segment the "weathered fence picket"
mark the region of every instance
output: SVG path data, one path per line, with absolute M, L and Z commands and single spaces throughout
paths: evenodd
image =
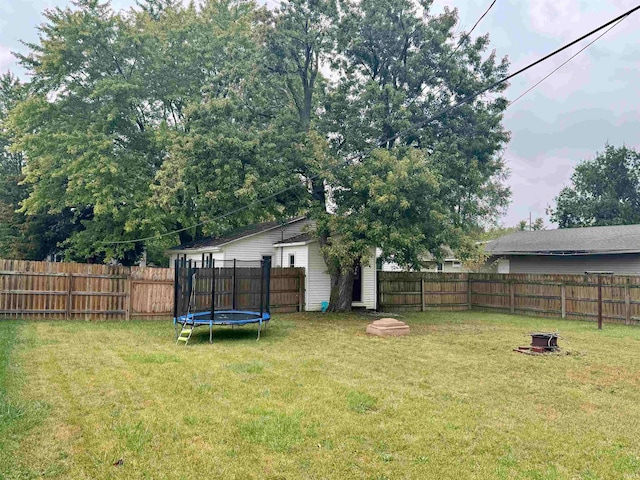
M 165 319 L 171 316 L 173 311 L 173 293 L 174 269 L 164 268 L 108 266 L 104 265 L 6 260 L 0 260 L 0 317 L 40 319 L 84 319 L 88 320 L 121 319 Z M 273 313 L 304 311 L 305 270 L 301 268 L 273 268 L 271 275 L 271 309 Z
M 611 323 L 640 324 L 640 276 L 604 275 L 550 275 L 528 274 L 448 273 L 414 272 L 378 272 L 378 309 L 384 311 L 420 311 L 426 309 L 468 310 L 477 309 L 517 314 L 597 321 L 600 310 L 604 321 Z M 599 280 L 601 284 L 601 301 L 598 300 Z

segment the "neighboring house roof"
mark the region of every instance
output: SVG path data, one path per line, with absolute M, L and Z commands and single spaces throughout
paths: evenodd
M 274 244 L 274 246 L 278 247 L 285 246 L 290 246 L 294 244 L 298 245 L 299 244 L 305 244 L 310 243 L 316 240 L 316 237 L 312 234 L 307 232 L 283 240 Z
M 303 216 L 288 220 L 284 222 L 266 222 L 236 229 L 224 236 L 220 237 L 210 237 L 186 243 L 169 249 L 171 251 L 197 250 L 212 247 L 219 247 L 232 242 L 251 236 L 266 232 L 287 225 L 307 219 Z
M 517 232 L 497 239 L 487 243 L 486 252 L 494 256 L 501 255 L 583 255 L 629 253 L 640 253 L 640 225 L 623 225 L 621 226 L 608 226 L 575 228 L 552 230 L 530 231 Z
M 456 255 L 451 248 L 447 245 L 442 245 L 440 248 L 440 252 L 441 256 L 440 261 L 458 261 Z M 427 262 L 436 262 L 437 260 L 435 256 L 429 252 L 428 252 L 420 258 Z

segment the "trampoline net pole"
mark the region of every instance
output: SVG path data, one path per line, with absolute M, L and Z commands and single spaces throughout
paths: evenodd
M 212 270 L 212 276 L 211 297 L 211 317 L 212 321 L 214 319 L 215 309 L 215 280 L 216 282 L 215 273 L 215 259 L 211 259 L 210 263 Z
M 265 261 L 264 271 L 266 275 L 266 287 L 265 292 L 266 294 L 265 309 L 267 313 L 270 313 L 270 284 L 271 262 L 271 258 L 267 258 Z
M 177 256 L 174 264 L 175 271 L 174 272 L 174 306 L 173 311 L 174 315 L 174 321 L 177 319 L 178 315 L 179 288 L 179 260 Z
M 232 284 L 232 310 L 236 310 L 236 295 L 237 291 L 236 278 L 236 260 L 234 257 L 233 263 Z
M 259 303 L 260 307 L 260 318 L 261 320 L 263 316 L 264 298 L 264 286 L 265 264 L 265 259 L 261 260 L 261 268 L 260 289 Z
M 187 291 L 188 295 L 187 314 L 188 315 L 191 310 L 192 304 L 193 286 L 192 263 L 191 259 L 188 260 L 187 274 L 188 278 L 187 281 L 188 287 Z

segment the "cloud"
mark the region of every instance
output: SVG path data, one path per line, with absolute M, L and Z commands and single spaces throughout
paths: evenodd
M 636 0 L 614 0 L 604 1 L 582 0 L 538 0 L 527 3 L 532 29 L 542 35 L 563 39 L 575 38 L 600 25 L 606 20 L 612 19 L 636 6 Z M 624 24 L 636 21 L 634 17 L 624 21 Z
M 582 108 L 558 114 L 551 118 L 543 118 L 530 111 L 521 111 L 509 118 L 505 123 L 512 132 L 512 139 L 509 145 L 509 150 L 519 158 L 534 161 L 542 154 L 565 148 L 595 151 L 603 148 L 607 141 L 617 146 L 625 143 L 634 147 L 640 147 L 640 139 L 637 134 L 640 129 L 640 114 L 634 111 L 629 111 L 621 115 L 615 115 L 611 110 L 604 108 Z
M 509 183 L 513 192 L 513 202 L 504 221 L 510 226 L 527 217 L 531 210 L 533 217 L 544 216 L 546 207 L 569 181 L 573 168 L 580 160 L 593 157 L 608 141 L 615 145 L 625 144 L 640 148 L 640 89 L 636 87 L 640 54 L 640 12 L 636 12 L 507 110 L 504 121 L 505 127 L 512 132 L 512 140 L 504 154 L 512 173 Z M 490 50 L 495 49 L 498 57 L 509 55 L 513 72 L 636 5 L 636 0 L 499 0 L 474 32 L 474 36 L 489 33 L 491 41 Z M 42 12 L 46 7 L 69 5 L 71 0 L 0 0 L 0 30 L 2 34 L 0 49 L 0 72 L 16 66 L 10 50 L 23 50 L 18 40 L 37 41 L 36 26 L 43 21 Z M 512 80 L 506 95 L 511 100 L 538 81 L 591 40 L 587 40 Z M 458 7 L 460 22 L 456 28 L 469 30 L 490 3 L 486 0 L 435 0 L 432 13 L 441 12 L 445 6 Z M 135 4 L 135 0 L 114 0 L 115 8 L 126 8 Z M 273 8 L 278 0 L 257 0 Z
M 530 212 L 533 218 L 542 217 L 549 223 L 546 213 L 547 208 L 553 205 L 553 200 L 559 193 L 562 188 L 570 183 L 570 178 L 576 164 L 588 152 L 581 150 L 564 149 L 551 154 L 545 154 L 534 158 L 530 157 L 524 158 L 518 157 L 511 152 L 506 151 L 507 165 L 511 170 L 510 185 L 513 191 L 512 202 L 503 220 L 504 225 L 512 226 L 522 219 L 528 218 Z

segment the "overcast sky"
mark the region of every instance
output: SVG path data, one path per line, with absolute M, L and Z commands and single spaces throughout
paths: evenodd
M 509 180 L 513 193 L 511 206 L 502 221 L 509 226 L 531 215 L 546 217 L 545 210 L 563 186 L 567 185 L 574 166 L 581 159 L 590 158 L 608 142 L 614 145 L 626 144 L 640 149 L 640 11 L 627 19 L 523 98 L 508 109 L 504 121 L 506 128 L 512 132 L 512 139 L 504 154 L 511 173 Z M 474 33 L 490 33 L 492 46 L 500 56 L 508 56 L 514 71 L 584 33 L 634 7 L 638 0 L 499 0 Z M 38 38 L 35 27 L 43 21 L 42 12 L 45 8 L 68 4 L 67 0 L 0 0 L 0 72 L 10 69 L 19 74 L 11 51 L 25 51 L 19 40 L 34 41 Z M 514 99 L 591 40 L 587 39 L 583 43 L 514 79 L 507 91 L 507 98 Z M 468 31 L 489 4 L 491 0 L 435 0 L 435 10 L 440 10 L 446 6 L 459 8 L 461 27 Z M 135 4 L 134 0 L 113 0 L 115 8 L 123 8 Z

